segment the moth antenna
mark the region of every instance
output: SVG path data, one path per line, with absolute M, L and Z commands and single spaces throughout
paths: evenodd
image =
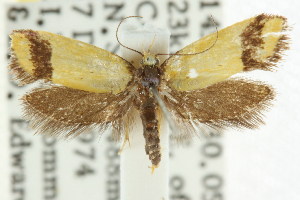
M 154 37 L 149 47 L 148 52 L 149 54 L 151 50 L 154 44 L 154 43 L 156 36 L 156 32 L 154 36 Z
M 171 54 L 162 54 L 160 53 L 161 54 L 156 54 L 156 56 L 161 55 L 173 55 L 184 56 L 195 55 L 203 53 L 209 50 L 214 47 L 218 39 L 219 35 L 217 26 L 215 21 L 212 16 L 211 14 L 210 16 L 211 20 L 213 23 L 215 27 L 216 31 L 216 38 L 214 42 L 211 46 L 204 50 L 203 51 L 189 54 L 175 54 L 177 53 Z
M 174 122 L 171 118 L 170 116 L 170 112 L 168 111 L 166 106 L 164 102 L 160 96 L 158 92 L 157 88 L 153 87 L 150 87 L 150 91 L 152 92 L 160 107 L 166 120 L 168 121 L 170 129 L 172 132 L 176 132 L 176 128 L 174 127 L 176 127 Z
M 123 21 L 129 18 L 144 18 L 140 16 L 129 16 L 124 18 L 120 21 L 120 22 L 117 28 L 116 33 L 116 38 L 118 42 L 121 46 L 137 53 L 143 56 L 145 55 L 139 51 L 136 50 L 126 46 L 121 43 L 118 36 L 118 33 L 120 25 L 124 22 Z

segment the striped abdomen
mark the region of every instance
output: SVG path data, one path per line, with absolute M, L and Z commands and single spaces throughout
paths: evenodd
M 161 158 L 160 146 L 159 129 L 159 123 L 157 114 L 158 112 L 158 106 L 155 101 L 156 100 L 152 97 L 148 97 L 140 106 L 140 113 L 143 125 L 143 133 L 146 141 L 145 150 L 153 166 L 157 166 L 160 162 Z

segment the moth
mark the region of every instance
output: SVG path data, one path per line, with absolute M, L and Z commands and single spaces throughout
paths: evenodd
M 11 61 L 9 68 L 21 86 L 41 80 L 43 84 L 22 96 L 22 104 L 24 108 L 24 116 L 38 133 L 69 137 L 79 135 L 95 127 L 100 133 L 112 126 L 113 133 L 117 139 L 125 137 L 133 123 L 131 114 L 133 110 L 137 110 L 142 121 L 145 140 L 145 150 L 153 166 L 157 167 L 161 161 L 160 136 L 159 127 L 161 123 L 160 115 L 164 113 L 173 121 L 178 137 L 186 137 L 197 133 L 200 127 L 209 127 L 223 129 L 227 127 L 248 128 L 253 129 L 263 124 L 262 112 L 270 106 L 275 94 L 273 88 L 264 83 L 243 78 L 230 78 L 235 74 L 257 70 L 272 71 L 282 56 L 283 51 L 288 49 L 287 22 L 285 17 L 274 15 L 262 14 L 235 24 L 219 31 L 217 41 L 215 32 L 206 36 L 185 47 L 171 56 L 163 63 L 159 63 L 158 54 L 136 52 L 141 54 L 141 66 L 134 66 L 129 62 L 115 54 L 88 44 L 48 32 L 28 30 L 16 30 L 11 33 Z

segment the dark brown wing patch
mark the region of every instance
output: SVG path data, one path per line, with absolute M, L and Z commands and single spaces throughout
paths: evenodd
M 29 30 L 23 31 L 23 33 L 26 37 L 27 37 L 31 44 L 30 46 L 31 60 L 34 66 L 34 71 L 33 75 L 38 79 L 43 79 L 50 80 L 52 76 L 52 73 L 53 69 L 51 64 L 51 60 L 52 50 L 50 42 L 46 40 L 41 39 L 41 38 L 37 32 Z

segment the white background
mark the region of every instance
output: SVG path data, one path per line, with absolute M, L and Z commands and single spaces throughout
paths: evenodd
M 243 0 L 224 0 L 224 8 L 225 26 L 232 24 L 260 13 L 266 13 L 282 15 L 288 18 L 289 25 L 293 28 L 290 33 L 291 41 L 290 50 L 286 53 L 285 60 L 279 66 L 276 72 L 265 72 L 254 75 L 270 83 L 275 87 L 278 94 L 274 106 L 270 111 L 266 113 L 266 125 L 255 131 L 234 132 L 230 132 L 226 134 L 227 176 L 227 200 L 282 200 L 286 199 L 293 200 L 300 200 L 300 113 L 299 105 L 300 99 L 300 48 L 299 44 L 300 30 L 299 24 L 300 16 L 300 1 L 294 0 L 251 0 L 247 1 Z

